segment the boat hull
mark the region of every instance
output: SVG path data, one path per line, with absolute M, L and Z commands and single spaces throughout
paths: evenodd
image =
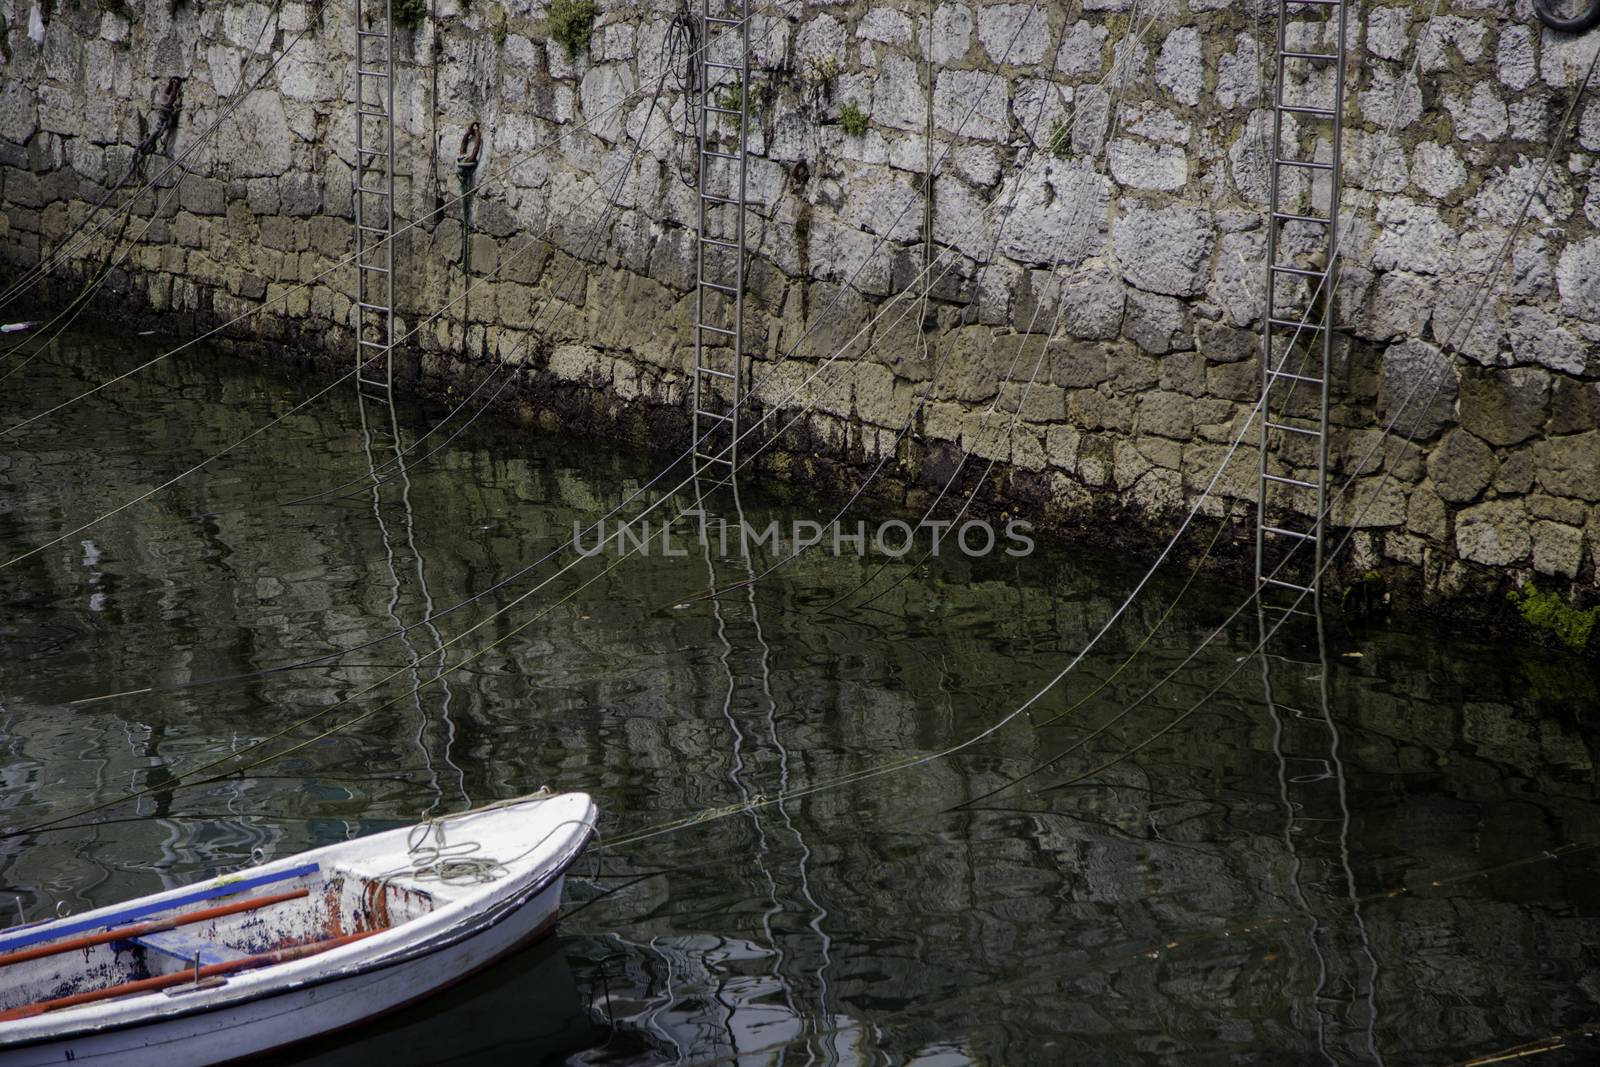
M 400 1009 L 460 981 L 553 932 L 565 881 L 559 877 L 522 906 L 511 910 L 501 920 L 450 945 L 394 963 L 221 1008 L 162 1018 L 109 1031 L 0 1051 L 0 1067 L 39 1067 L 66 1063 L 117 1064 L 121 1067 L 165 1067 L 225 1063 L 258 1055 L 361 1024 Z

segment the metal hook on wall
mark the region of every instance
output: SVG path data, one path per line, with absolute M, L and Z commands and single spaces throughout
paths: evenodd
M 461 140 L 456 161 L 456 165 L 463 195 L 469 193 L 473 175 L 477 167 L 481 150 L 481 136 L 479 124 L 473 121 L 467 128 Z

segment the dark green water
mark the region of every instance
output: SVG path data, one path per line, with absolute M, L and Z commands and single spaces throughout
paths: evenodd
M 824 610 L 882 562 L 812 552 L 719 607 L 684 600 L 747 576 L 738 560 L 601 554 L 491 620 L 553 566 L 409 635 L 425 665 L 463 664 L 415 696 L 406 643 L 394 639 L 320 667 L 76 706 L 77 697 L 249 672 L 353 647 L 464 599 L 529 564 L 652 477 L 664 459 L 578 440 L 493 430 L 493 414 L 373 499 L 356 401 L 342 389 L 190 479 L 0 572 L 0 766 L 5 827 L 21 828 L 144 788 L 154 791 L 92 816 L 105 824 L 0 842 L 0 912 L 84 909 L 294 851 L 543 787 L 592 792 L 602 809 L 602 844 L 576 869 L 559 947 L 513 962 L 407 1025 L 350 1037 L 317 1060 L 652 1063 L 1444 1063 L 1570 1034 L 1532 1062 L 1583 1062 L 1595 1051 L 1569 1032 L 1597 1019 L 1600 889 L 1595 788 L 1596 676 L 1581 662 L 1423 634 L 1329 628 L 1326 670 L 1310 641 L 1281 641 L 1267 704 L 1252 613 L 1148 700 L 1095 735 L 1228 616 L 1242 590 L 1202 577 L 1132 665 L 1113 676 L 1183 584 L 1181 569 L 1162 577 L 1059 690 L 982 741 L 944 759 L 622 845 L 650 827 L 945 749 L 985 731 L 1064 666 L 1139 579 L 1141 555 L 1043 549 L 1028 558 L 893 563 L 867 592 Z M 163 482 L 321 386 L 194 350 L 0 442 L 0 553 L 10 559 Z M 8 380 L 0 407 L 7 426 L 159 351 L 154 341 L 78 336 Z M 262 751 L 311 742 L 227 782 L 176 789 L 174 777 L 346 698 L 352 701 Z M 825 518 L 833 506 L 749 491 L 741 500 L 750 520 Z M 1082 741 L 1058 763 L 964 811 L 944 812 Z M 437 417 L 402 410 L 408 438 Z M 290 503 L 352 481 L 344 495 Z

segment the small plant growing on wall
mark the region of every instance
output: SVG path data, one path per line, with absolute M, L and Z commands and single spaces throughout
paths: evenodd
M 740 82 L 716 88 L 713 99 L 715 106 L 728 111 L 738 112 L 741 108 L 744 96 L 744 87 Z M 762 85 L 753 85 L 749 91 L 748 112 L 752 119 L 767 105 L 769 92 Z M 737 114 L 726 116 L 735 129 L 739 128 L 740 118 Z
M 579 52 L 589 47 L 597 10 L 593 0 L 553 0 L 549 12 L 550 38 L 563 45 L 569 59 L 575 59 Z
M 1046 144 L 1047 149 L 1055 158 L 1063 160 L 1067 159 L 1070 153 L 1070 131 L 1063 123 L 1058 120 L 1054 124 Z
M 856 103 L 852 102 L 844 105 L 840 110 L 840 125 L 847 134 L 853 136 L 861 136 L 868 130 L 868 117 Z
M 502 12 L 500 17 L 493 30 L 493 39 L 497 48 L 503 48 L 508 37 L 508 22 L 506 14 Z

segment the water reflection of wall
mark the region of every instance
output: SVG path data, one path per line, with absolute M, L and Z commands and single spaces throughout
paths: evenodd
M 800 1026 L 814 1047 L 966 1048 L 974 1057 L 1134 1062 L 1193 1049 L 1316 1049 L 1305 1027 L 1315 965 L 1289 883 L 1268 721 L 1250 669 L 1172 734 L 1080 788 L 1045 788 L 1147 736 L 1222 681 L 1255 639 L 1244 625 L 1120 725 L 1051 771 L 963 816 L 930 816 L 1052 756 L 1151 686 L 1227 613 L 1231 591 L 1202 583 L 1135 666 L 1063 725 L 1039 730 L 1020 720 L 956 758 L 809 797 L 786 810 L 725 818 L 638 846 L 610 863 L 676 869 L 644 890 L 583 913 L 575 928 L 624 945 L 634 997 L 684 1033 L 727 1029 L 719 984 L 752 1043 Z M 518 633 L 511 632 L 582 581 L 565 577 L 462 643 L 503 642 L 456 674 L 453 752 L 475 801 L 551 786 L 593 790 L 606 814 L 606 837 L 775 790 L 781 759 L 794 785 L 819 782 L 970 737 L 1016 704 L 1078 649 L 1131 583 L 1117 559 L 1043 556 L 1025 566 L 942 561 L 864 609 L 816 613 L 875 564 L 808 556 L 776 574 L 760 592 L 774 707 L 745 686 L 725 717 L 726 674 L 709 609 L 676 607 L 706 584 L 695 560 L 632 559 Z M 363 473 L 351 408 L 335 402 L 187 486 L 0 574 L 9 611 L 3 636 L 8 826 L 113 795 L 267 735 L 403 667 L 391 642 L 338 667 L 75 708 L 67 699 L 155 680 L 171 683 L 265 667 L 382 634 L 389 581 L 367 497 L 284 505 Z M 1600 836 L 1581 675 L 1568 667 L 1566 685 L 1477 652 L 1398 635 L 1340 636 L 1334 650 L 1333 711 L 1345 733 L 1356 875 L 1364 892 L 1416 883 Z M 40 906 L 100 902 L 247 861 L 253 846 L 283 851 L 409 819 L 438 799 L 429 773 L 443 758 L 437 696 L 407 700 L 248 778 L 147 800 L 116 813 L 164 816 L 6 845 L 4 880 Z M 1593 964 L 1592 866 L 1581 856 L 1370 905 L 1363 913 L 1378 970 L 1378 1043 L 1401 1059 L 1435 1059 L 1509 1035 L 1537 1036 L 1590 1005 L 1577 983 Z M 5 545 L 26 545 L 159 481 L 268 413 L 292 384 L 194 363 L 67 419 L 12 451 L 0 479 Z M 653 472 L 641 456 L 572 457 L 561 439 L 472 439 L 414 472 L 416 534 L 444 603 L 526 566 Z M 1158 618 L 1181 573 L 1156 589 L 1040 710 L 1048 719 L 1108 676 Z M 451 636 L 528 587 L 522 584 L 440 623 Z M 821 509 L 754 498 L 752 520 Z M 1344 927 L 1329 942 L 1337 952 L 1357 949 Z M 1266 919 L 1261 929 L 1223 938 L 1220 931 Z M 1335 1011 L 1357 991 L 1330 989 Z M 373 711 L 364 697 L 335 716 Z M 666 957 L 679 977 L 665 996 Z

